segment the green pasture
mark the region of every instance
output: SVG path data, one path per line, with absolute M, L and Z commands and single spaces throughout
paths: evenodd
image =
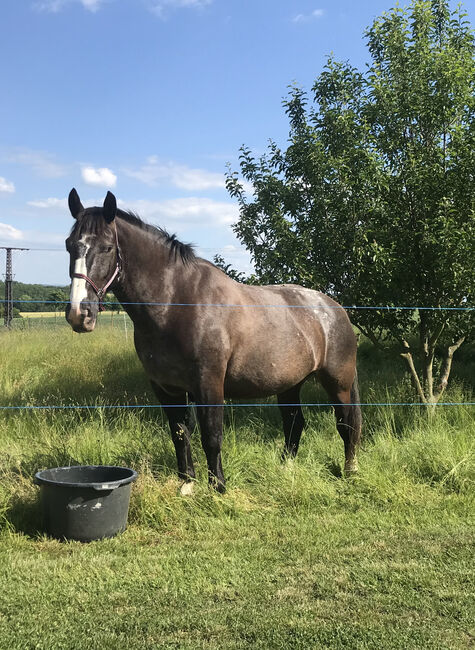
M 429 421 L 422 407 L 365 407 L 359 476 L 349 479 L 340 477 L 344 451 L 329 408 L 306 409 L 307 426 L 296 461 L 281 464 L 282 433 L 277 409 L 262 402 L 251 408 L 227 407 L 223 459 L 229 489 L 223 497 L 207 489 L 206 466 L 197 431 L 193 440 L 198 480 L 194 497 L 179 496 L 174 451 L 160 409 L 0 410 L 0 649 L 13 650 L 219 649 L 311 649 L 315 648 L 408 649 L 471 648 L 474 639 L 474 406 L 440 406 Z M 5 405 L 107 405 L 156 403 L 134 354 L 131 331 L 102 322 L 92 335 L 76 335 L 67 327 L 20 329 L 0 333 L 0 404 Z M 87 544 L 50 540 L 41 531 L 37 491 L 31 476 L 40 468 L 82 463 L 125 464 L 139 471 L 139 481 L 133 486 L 128 531 L 115 539 Z M 359 372 L 362 402 L 411 402 L 415 400 L 401 362 L 376 351 L 365 342 L 360 345 Z M 470 381 L 475 375 L 475 349 L 465 345 L 454 362 L 451 386 L 444 401 L 473 402 Z M 327 399 L 317 386 L 309 383 L 303 399 L 308 402 Z
M 12 329 L 16 331 L 29 331 L 33 329 L 53 329 L 56 331 L 58 327 L 70 328 L 65 318 L 64 308 L 55 312 L 20 312 L 20 317 L 12 320 Z M 100 326 L 107 327 L 113 327 L 123 331 L 125 335 L 131 334 L 133 326 L 129 318 L 125 312 L 106 311 L 98 314 L 98 318 Z

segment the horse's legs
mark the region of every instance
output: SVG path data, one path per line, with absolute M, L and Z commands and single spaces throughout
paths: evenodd
M 170 395 L 162 389 L 159 385 L 152 381 L 152 387 L 160 402 L 165 405 L 170 404 L 170 407 L 165 406 L 164 410 L 168 418 L 172 437 L 176 453 L 179 478 L 187 482 L 192 481 L 195 477 L 195 472 L 192 459 L 190 441 L 190 433 L 192 418 L 191 408 L 187 407 L 172 406 L 175 405 L 186 404 L 186 393 L 175 395 Z
M 300 403 L 300 389 L 302 384 L 299 384 L 284 392 L 277 395 L 277 399 L 282 417 L 284 430 L 285 442 L 284 450 L 282 456 L 283 460 L 290 456 L 294 458 L 298 450 L 301 435 L 305 422 Z
M 201 432 L 201 439 L 203 448 L 207 459 L 209 484 L 221 493 L 225 493 L 225 481 L 222 468 L 221 453 L 223 426 L 223 410 L 224 396 L 222 383 L 218 384 L 215 380 L 201 387 L 195 393 L 198 404 L 205 405 L 210 404 L 218 406 L 197 406 L 197 414 Z
M 331 402 L 335 404 L 334 408 L 336 420 L 337 429 L 344 443 L 345 455 L 345 473 L 349 474 L 357 472 L 358 465 L 356 456 L 361 436 L 361 413 L 360 408 L 357 404 L 359 403 L 359 396 L 356 375 L 353 384 L 349 387 L 344 387 L 338 382 L 327 376 L 323 375 L 321 381 L 329 396 Z

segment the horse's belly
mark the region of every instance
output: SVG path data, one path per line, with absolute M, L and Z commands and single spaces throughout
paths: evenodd
M 224 388 L 224 394 L 225 398 L 233 398 L 237 399 L 248 398 L 263 398 L 282 393 L 299 383 L 299 381 L 303 381 L 304 377 L 297 382 L 277 380 L 272 380 L 272 378 L 260 379 L 255 379 L 247 377 L 237 378 L 231 377 L 225 379 Z
M 266 397 L 284 392 L 303 381 L 317 369 L 314 357 L 302 350 L 303 354 L 294 353 L 287 355 L 281 350 L 279 355 L 266 355 L 258 354 L 254 356 L 241 359 L 231 359 L 226 373 L 224 385 L 225 396 L 238 398 L 245 397 Z

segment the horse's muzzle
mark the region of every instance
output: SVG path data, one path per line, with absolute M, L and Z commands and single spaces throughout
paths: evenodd
M 85 333 L 93 331 L 96 323 L 97 311 L 92 309 L 90 305 L 85 305 L 82 302 L 80 305 L 68 303 L 66 310 L 66 319 L 76 333 Z

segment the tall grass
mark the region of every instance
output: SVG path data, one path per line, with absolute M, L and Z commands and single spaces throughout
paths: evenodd
M 474 448 L 474 406 L 439 407 L 430 421 L 422 407 L 363 407 L 364 435 L 358 476 L 351 480 L 342 478 L 343 445 L 337 434 L 331 408 L 306 408 L 307 424 L 297 459 L 283 464 L 279 461 L 283 440 L 278 409 L 265 402 L 252 407 L 226 407 L 223 461 L 229 492 L 221 497 L 208 489 L 206 465 L 197 430 L 192 438 L 198 478 L 194 497 L 180 497 L 175 455 L 161 409 L 109 409 L 104 406 L 156 403 L 131 344 L 120 329 L 102 326 L 91 336 L 76 335 L 67 328 L 6 332 L 0 334 L 0 404 L 5 405 L 91 405 L 97 409 L 0 411 L 0 527 L 4 588 L 0 596 L 0 648 L 115 648 L 126 641 L 130 648 L 309 648 L 316 647 L 413 648 L 468 647 L 474 631 L 470 629 L 470 537 L 473 529 Z M 139 479 L 132 492 L 128 532 L 116 539 L 85 546 L 74 543 L 61 544 L 42 536 L 37 489 L 30 480 L 37 469 L 69 464 L 123 464 L 138 469 Z M 363 344 L 360 351 L 359 374 L 363 402 L 411 402 L 415 400 L 401 364 Z M 469 378 L 475 376 L 475 354 L 467 346 L 456 361 L 446 401 L 472 402 Z M 328 401 L 320 387 L 309 381 L 303 396 L 304 402 Z M 20 612 L 28 604 L 31 621 L 20 625 Z M 58 628 L 58 620 L 71 627 L 73 636 Z M 104 601 L 109 602 L 112 611 L 104 613 Z

